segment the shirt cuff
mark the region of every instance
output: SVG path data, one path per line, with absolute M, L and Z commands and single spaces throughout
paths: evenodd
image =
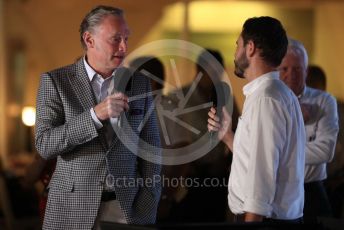
M 243 210 L 246 212 L 248 212 L 264 216 L 271 216 L 272 208 L 272 207 L 270 204 L 256 200 L 257 199 L 245 199 L 244 204 Z
M 102 128 L 103 126 L 103 125 L 99 120 L 97 117 L 93 108 L 91 108 L 90 111 L 92 119 L 97 130 Z

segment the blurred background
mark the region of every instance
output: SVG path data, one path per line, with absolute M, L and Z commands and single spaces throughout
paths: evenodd
M 0 183 L 0 202 L 0 230 L 4 219 L 4 207 L 12 207 L 12 219 L 28 217 L 28 213 L 35 213 L 34 200 L 30 194 L 31 190 L 25 193 L 31 200 L 25 207 L 29 210 L 23 211 L 24 195 L 20 193 L 17 198 L 8 198 L 3 194 L 14 195 L 20 189 L 16 182 L 8 182 L 9 178 L 19 178 L 25 175 L 27 167 L 36 158 L 33 137 L 35 118 L 35 102 L 40 73 L 72 63 L 83 54 L 79 39 L 79 24 L 86 13 L 99 3 L 123 8 L 131 31 L 128 54 L 137 48 L 150 42 L 162 39 L 182 39 L 204 47 L 219 50 L 224 58 L 224 62 L 239 110 L 241 110 L 243 100 L 242 87 L 246 82 L 233 76 L 233 64 L 236 40 L 241 30 L 243 22 L 249 17 L 267 15 L 278 18 L 282 23 L 290 36 L 303 42 L 309 54 L 310 64 L 317 64 L 325 70 L 327 77 L 327 91 L 336 97 L 338 101 L 344 100 L 343 60 L 344 48 L 344 1 L 340 0 L 257 0 L 253 1 L 239 0 L 111 0 L 62 0 L 58 1 L 36 0 L 0 0 L 0 169 L 6 173 L 5 180 Z M 340 134 L 334 162 L 329 165 L 330 176 L 342 173 L 343 165 L 342 134 Z M 192 63 L 183 62 L 181 85 L 186 85 L 193 81 L 195 73 Z M 174 82 L 169 63 L 164 61 L 166 72 L 166 81 Z M 340 178 L 331 183 L 339 183 Z M 40 185 L 35 185 L 35 189 L 40 189 Z M 166 88 L 166 94 L 170 89 Z M 17 199 L 22 196 L 23 200 Z

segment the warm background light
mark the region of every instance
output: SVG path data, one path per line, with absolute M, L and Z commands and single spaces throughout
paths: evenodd
M 271 5 L 267 3 L 250 1 L 240 2 L 236 2 L 230 1 L 226 2 L 220 1 L 212 1 L 196 2 L 190 2 L 190 30 L 194 32 L 227 32 L 240 31 L 244 22 L 246 19 L 254 16 L 269 15 L 276 15 L 276 13 Z
M 24 107 L 22 111 L 22 119 L 23 123 L 27 126 L 33 126 L 35 125 L 36 115 L 36 109 L 33 107 L 27 106 L 29 107 Z

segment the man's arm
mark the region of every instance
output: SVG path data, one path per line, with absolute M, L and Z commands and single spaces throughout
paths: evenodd
M 51 76 L 47 74 L 42 74 L 37 97 L 37 108 L 35 138 L 35 143 L 38 153 L 45 159 L 53 158 L 66 152 L 70 151 L 77 146 L 85 143 L 93 139 L 98 136 L 98 134 L 93 121 L 89 110 L 86 111 L 76 116 L 68 121 L 65 120 L 65 113 L 61 97 Z
M 248 137 L 244 137 L 250 141 L 250 146 L 247 147 L 250 154 L 248 159 L 247 172 L 245 183 L 245 197 L 243 209 L 247 215 L 245 215 L 245 220 L 257 221 L 262 218 L 259 216 L 270 216 L 272 208 L 271 204 L 274 200 L 277 187 L 277 172 L 279 167 L 279 162 L 280 154 L 284 149 L 286 137 L 286 112 L 279 102 L 269 98 L 260 98 L 253 106 L 252 111 L 253 115 L 246 120 L 242 120 L 250 129 Z
M 318 119 L 317 124 L 317 130 L 315 131 L 315 135 L 314 140 L 307 140 L 306 149 L 306 155 L 305 162 L 310 165 L 314 164 L 318 164 L 330 162 L 333 159 L 337 136 L 339 130 L 338 121 L 337 105 L 336 100 L 332 97 L 328 95 L 328 96 L 319 109 L 321 110 L 321 115 Z

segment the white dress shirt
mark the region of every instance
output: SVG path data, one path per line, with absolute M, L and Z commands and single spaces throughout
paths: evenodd
M 312 116 L 309 121 L 305 123 L 307 143 L 306 144 L 306 150 L 305 161 L 306 165 L 305 170 L 305 183 L 310 182 L 323 180 L 327 178 L 326 165 L 333 159 L 337 136 L 339 129 L 338 122 L 337 103 L 334 97 L 327 93 L 313 88 L 305 87 L 304 92 L 300 95 L 299 100 L 301 104 L 306 104 L 311 106 L 310 114 Z
M 112 81 L 114 77 L 115 69 L 111 77 L 105 79 L 100 76 L 102 75 L 97 74 L 93 68 L 88 64 L 85 57 L 83 59 L 86 71 L 90 81 L 94 94 L 96 97 L 97 103 L 99 103 L 104 100 L 113 89 L 108 88 L 113 86 L 113 84 L 111 84 L 111 80 Z M 103 124 L 99 120 L 96 115 L 93 107 L 90 110 L 92 118 L 97 129 L 103 128 Z M 112 126 L 116 124 L 117 124 L 118 120 L 117 118 L 111 118 L 111 122 Z
M 271 72 L 261 76 L 244 86 L 243 91 L 246 98 L 235 135 L 233 146 L 233 158 L 228 187 L 229 192 L 228 197 L 229 206 L 234 214 L 241 214 L 245 212 L 249 212 L 276 219 L 295 219 L 303 216 L 304 193 L 305 137 L 305 130 L 301 111 L 297 98 L 289 88 L 279 79 L 279 72 Z

